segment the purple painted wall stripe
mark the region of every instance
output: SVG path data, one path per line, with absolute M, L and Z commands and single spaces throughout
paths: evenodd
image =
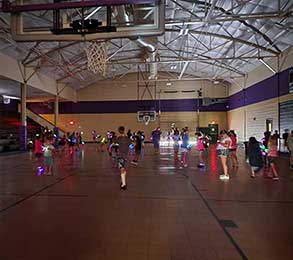
M 285 71 L 278 73 L 273 76 L 255 84 L 245 89 L 234 94 L 229 97 L 229 110 L 230 110 L 257 103 L 263 101 L 278 97 L 278 96 L 287 95 L 289 92 L 289 69 L 285 70 Z
M 60 114 L 72 114 L 95 113 L 135 113 L 140 110 L 154 110 L 158 111 L 160 106 L 162 112 L 176 112 L 193 111 L 197 111 L 197 103 L 199 106 L 199 110 L 203 112 L 206 111 L 226 111 L 227 103 L 220 103 L 207 106 L 202 106 L 202 100 L 192 99 L 184 99 L 178 100 L 161 100 L 159 106 L 159 101 L 146 100 L 144 101 L 138 101 L 134 100 L 130 101 L 83 101 L 75 103 L 71 102 L 60 102 L 59 107 Z M 39 103 L 29 103 L 28 108 L 38 114 L 52 114 L 54 107 L 53 103 L 48 104 L 50 105 Z

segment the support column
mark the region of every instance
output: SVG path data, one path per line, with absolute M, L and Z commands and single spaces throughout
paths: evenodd
M 27 149 L 27 118 L 26 107 L 27 89 L 27 83 L 25 82 L 23 83 L 21 83 L 21 123 L 19 136 L 20 144 L 20 150 L 22 151 L 26 151 Z
M 58 126 L 59 116 L 59 99 L 58 95 L 55 96 L 54 109 L 54 129 L 53 131 L 54 133 L 55 147 L 57 147 L 59 142 L 59 130 Z
M 59 97 L 57 96 L 55 97 L 54 110 L 54 124 L 56 128 L 58 126 L 59 114 Z

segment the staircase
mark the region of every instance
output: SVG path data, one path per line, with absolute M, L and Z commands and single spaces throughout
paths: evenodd
M 47 127 L 48 129 L 53 131 L 55 126 L 50 122 L 44 118 L 27 108 L 26 111 L 27 117 L 31 119 L 43 127 Z M 61 129 L 59 127 L 59 136 L 61 136 L 65 134 L 65 132 Z

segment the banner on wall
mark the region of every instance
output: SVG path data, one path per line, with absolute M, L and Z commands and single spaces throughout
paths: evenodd
M 289 71 L 289 93 L 293 93 L 293 69 L 292 69 L 290 70 Z

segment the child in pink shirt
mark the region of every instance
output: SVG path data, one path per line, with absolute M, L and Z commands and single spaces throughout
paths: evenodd
M 39 134 L 36 138 L 35 142 L 34 151 L 35 157 L 40 158 L 43 154 L 42 146 L 43 144 L 40 139 L 40 138 Z
M 272 179 L 276 181 L 280 180 L 279 179 L 279 177 L 276 166 L 276 162 L 278 155 L 277 142 L 277 138 L 274 136 L 270 136 L 268 142 L 268 150 L 269 150 L 268 154 L 269 170 L 271 170 L 273 175 Z
M 200 133 L 196 133 L 195 136 L 196 134 L 197 142 L 198 158 L 198 165 L 196 165 L 200 168 L 204 167 L 205 166 L 203 158 L 203 154 L 205 150 L 204 141 L 203 135 Z
M 237 136 L 235 132 L 233 131 L 235 130 L 230 130 L 228 134 L 231 140 L 231 144 L 229 148 L 229 156 L 231 160 L 233 168 L 234 167 L 238 167 L 238 163 L 237 150 Z

